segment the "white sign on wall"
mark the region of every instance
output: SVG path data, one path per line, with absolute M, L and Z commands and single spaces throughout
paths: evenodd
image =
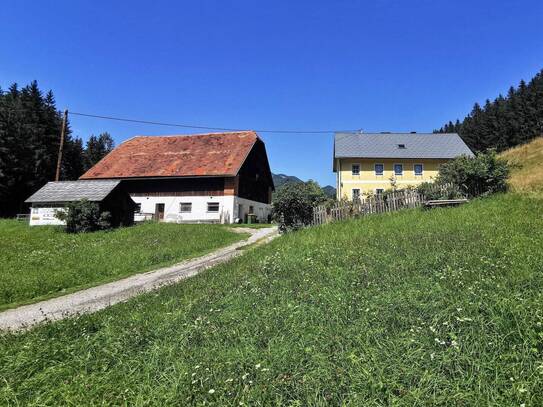
M 57 211 L 65 211 L 65 209 L 61 207 L 32 207 L 30 217 L 30 226 L 39 225 L 63 225 L 66 223 L 62 221 L 55 216 Z

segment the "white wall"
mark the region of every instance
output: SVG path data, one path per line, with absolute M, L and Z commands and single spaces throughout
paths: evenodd
M 60 211 L 65 211 L 64 207 L 32 207 L 30 215 L 30 226 L 47 225 L 65 225 L 65 222 L 60 220 L 55 217 L 55 212 Z
M 185 197 L 173 196 L 151 196 L 147 197 L 143 196 L 132 196 L 132 199 L 137 203 L 141 204 L 141 212 L 151 214 L 155 214 L 155 205 L 158 203 L 164 203 L 165 207 L 164 220 L 168 222 L 204 222 L 233 223 L 239 216 L 243 221 L 245 213 L 248 213 L 250 204 L 254 207 L 254 212 L 262 222 L 267 221 L 267 217 L 271 210 L 271 205 L 232 196 L 189 196 Z M 207 202 L 219 202 L 219 213 L 214 213 L 207 212 Z M 189 213 L 180 213 L 180 202 L 188 202 L 192 203 L 192 211 Z M 238 213 L 238 205 L 242 204 L 242 217 Z
M 245 218 L 245 214 L 249 213 L 250 206 L 253 206 L 253 212 L 257 217 L 260 223 L 266 223 L 268 220 L 268 215 L 271 214 L 271 205 L 242 198 L 238 197 L 235 197 L 234 202 L 234 218 L 240 218 L 243 222 Z M 241 215 L 238 211 L 240 204 L 242 210 Z

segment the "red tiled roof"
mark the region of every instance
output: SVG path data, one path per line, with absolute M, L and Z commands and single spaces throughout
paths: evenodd
M 257 134 L 253 131 L 241 131 L 237 132 L 191 135 L 157 136 L 138 136 L 128 140 L 121 144 L 79 178 L 82 179 L 150 177 L 220 176 L 235 176 L 258 138 Z

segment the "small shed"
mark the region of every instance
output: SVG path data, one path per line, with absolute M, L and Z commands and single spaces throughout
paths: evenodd
M 120 180 L 79 180 L 77 181 L 67 181 L 49 182 L 25 201 L 31 204 L 30 225 L 63 225 L 64 222 L 55 217 L 56 212 L 65 210 L 66 204 L 84 199 L 99 204 L 100 210 L 110 212 L 112 227 L 133 225 L 136 204 L 123 188 Z

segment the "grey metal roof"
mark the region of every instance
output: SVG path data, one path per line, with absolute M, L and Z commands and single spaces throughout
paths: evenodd
M 461 155 L 474 155 L 458 134 L 454 133 L 352 133 L 340 132 L 335 134 L 334 147 L 334 158 L 341 158 L 423 158 L 454 158 Z M 404 145 L 405 149 L 398 146 Z
M 79 180 L 77 181 L 69 181 L 49 182 L 25 201 L 29 203 L 40 202 L 70 202 L 85 199 L 92 201 L 99 202 L 105 199 L 119 184 L 122 180 Z

